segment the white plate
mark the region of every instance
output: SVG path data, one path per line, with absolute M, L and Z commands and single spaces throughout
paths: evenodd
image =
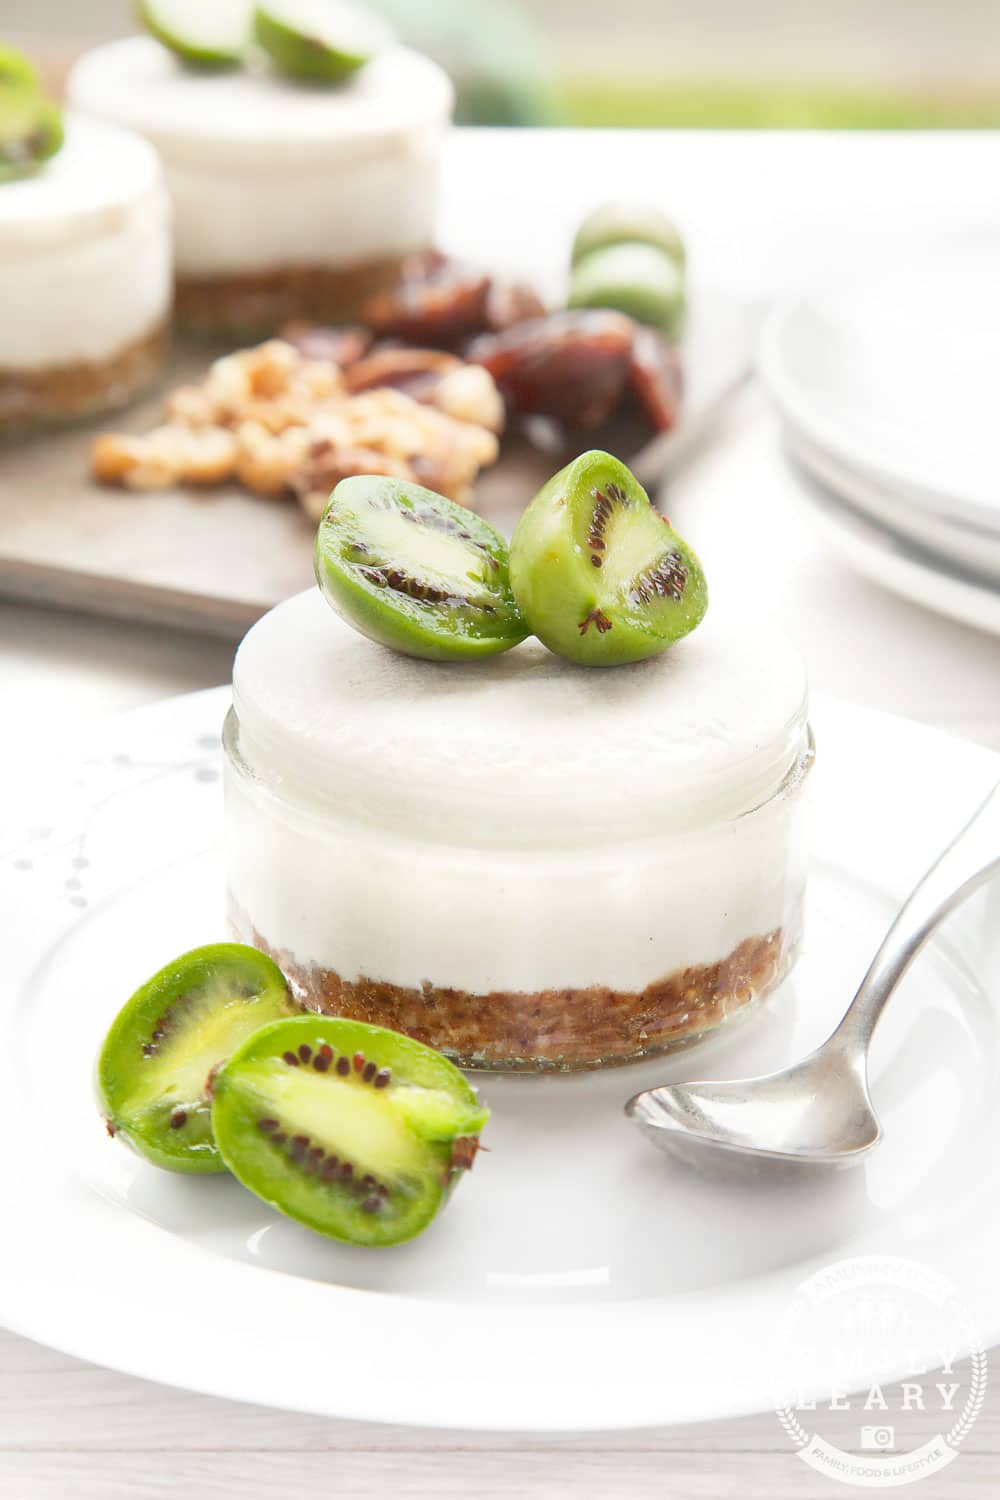
M 801 1278 L 816 1267 L 865 1250 L 913 1256 L 954 1278 L 983 1339 L 1000 1339 L 1000 1201 L 989 1191 L 1000 1146 L 1000 1035 L 989 991 L 1000 983 L 999 930 L 981 906 L 962 911 L 906 980 L 879 1033 L 873 1079 L 887 1140 L 865 1167 L 792 1185 L 750 1178 L 728 1186 L 690 1174 L 657 1154 L 622 1117 L 621 1103 L 638 1086 L 695 1071 L 728 1074 L 780 1064 L 819 1039 L 845 1002 L 902 893 L 996 777 L 999 758 L 981 748 L 869 712 L 828 703 L 815 714 L 819 756 L 813 784 L 813 860 L 804 958 L 791 985 L 747 1026 L 673 1061 L 563 1078 L 481 1077 L 494 1112 L 485 1153 L 443 1217 L 420 1241 L 393 1251 L 363 1252 L 328 1242 L 277 1216 L 228 1179 L 191 1179 L 160 1173 L 105 1137 L 90 1096 L 90 1064 L 107 1022 L 132 987 L 174 952 L 223 932 L 217 734 L 228 694 L 221 690 L 165 703 L 115 721 L 72 773 L 47 779 L 43 800 L 0 864 L 0 899 L 8 921 L 0 1016 L 0 1169 L 6 1212 L 0 1244 L 0 1318 L 13 1329 L 87 1359 L 199 1391 L 314 1412 L 451 1427 L 595 1430 L 720 1416 L 770 1405 L 772 1330 Z M 881 1378 L 905 1375 L 921 1352 L 921 1329 L 898 1330 Z M 831 1374 L 817 1352 L 816 1389 Z
M 844 282 L 825 285 L 777 306 L 763 327 L 759 355 L 760 373 L 784 416 L 815 444 L 854 467 L 866 470 L 881 483 L 910 491 L 919 502 L 1000 532 L 1000 424 L 996 416 L 996 351 L 1000 344 L 1000 240 L 985 232 L 977 238 Z
M 826 487 L 841 496 L 882 530 L 887 530 L 916 546 L 929 558 L 972 575 L 979 584 L 1000 588 L 1000 535 L 958 519 L 937 513 L 915 503 L 908 492 L 883 486 L 865 473 L 838 460 L 789 425 L 784 434 L 786 445 L 799 463 Z
M 848 504 L 838 494 L 806 475 L 799 491 L 813 526 L 831 548 L 863 575 L 913 603 L 980 630 L 1000 635 L 1000 585 L 975 576 L 960 565 L 932 555 Z

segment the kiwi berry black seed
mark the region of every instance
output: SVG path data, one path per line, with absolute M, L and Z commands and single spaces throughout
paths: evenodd
M 246 1187 L 286 1215 L 332 1238 L 367 1246 L 388 1246 L 410 1239 L 429 1225 L 478 1151 L 478 1136 L 489 1115 L 462 1074 L 436 1051 L 397 1033 L 355 1021 L 305 1015 L 267 1025 L 246 1040 L 219 1070 L 213 1088 L 212 1121 L 216 1141 L 228 1168 Z M 303 1048 L 310 1052 L 309 1064 L 300 1063 Z
M 505 651 L 527 635 L 510 586 L 508 549 L 504 538 L 476 514 L 427 489 L 387 477 L 353 476 L 337 484 L 318 529 L 315 550 L 315 572 L 321 592 L 336 612 L 367 637 L 407 654 L 439 661 L 462 660 Z
M 110 1134 L 124 1139 L 135 1151 L 161 1166 L 185 1173 L 221 1172 L 226 1169 L 212 1136 L 210 1096 L 220 1062 L 263 1024 L 298 1013 L 282 973 L 270 958 L 250 947 L 225 942 L 193 950 L 168 964 L 136 991 L 112 1023 L 98 1060 L 96 1084 L 99 1104 Z

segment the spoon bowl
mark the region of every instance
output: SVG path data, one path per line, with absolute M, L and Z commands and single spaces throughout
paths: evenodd
M 626 1114 L 658 1148 L 697 1166 L 708 1156 L 749 1161 L 843 1167 L 860 1161 L 880 1140 L 882 1131 L 868 1091 L 867 1062 L 872 1035 L 892 992 L 936 927 L 954 908 L 1000 868 L 1000 782 L 916 887 L 890 928 L 839 1026 L 821 1047 L 787 1069 L 759 1077 L 725 1081 L 697 1081 L 660 1086 L 634 1095 L 625 1106 Z
M 869 1095 L 866 1077 L 848 1058 L 839 1058 L 820 1050 L 788 1070 L 752 1078 L 729 1081 L 700 1081 L 659 1087 L 638 1093 L 625 1105 L 625 1113 L 652 1142 L 663 1149 L 690 1158 L 692 1142 L 697 1153 L 707 1148 L 788 1163 L 847 1165 L 854 1162 L 878 1144 L 882 1132 Z

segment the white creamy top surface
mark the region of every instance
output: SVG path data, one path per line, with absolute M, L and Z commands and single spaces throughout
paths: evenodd
M 791 768 L 801 750 L 806 684 L 803 662 L 788 641 L 775 630 L 712 610 L 700 628 L 657 658 L 621 668 L 592 669 L 564 662 L 533 640 L 497 657 L 464 664 L 438 664 L 411 659 L 370 642 L 338 619 L 315 588 L 276 607 L 249 632 L 237 654 L 233 682 L 242 753 L 255 771 L 290 798 L 424 836 L 494 842 L 641 836 L 731 818 L 767 799 Z
M 164 190 L 158 158 L 147 142 L 137 136 L 106 124 L 70 113 L 65 122 L 66 138 L 61 150 L 34 175 L 0 184 L 0 262 L 121 230 L 139 213 L 164 215 Z
M 170 159 L 196 154 L 252 169 L 290 160 L 290 154 L 306 151 L 354 155 L 388 145 L 426 127 L 444 123 L 451 111 L 452 87 L 446 75 L 432 60 L 403 47 L 391 47 L 342 84 L 326 86 L 285 80 L 265 66 L 212 73 L 189 68 L 152 37 L 134 37 L 103 45 L 85 54 L 72 69 L 68 84 L 68 98 L 81 109 L 140 131 Z

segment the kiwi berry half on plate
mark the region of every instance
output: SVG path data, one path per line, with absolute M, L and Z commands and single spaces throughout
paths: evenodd
M 110 1133 L 125 1140 L 135 1151 L 161 1167 L 189 1173 L 222 1172 L 226 1167 L 214 1143 L 211 1126 L 210 1082 L 214 1069 L 261 1025 L 299 1012 L 282 973 L 271 959 L 251 947 L 223 942 L 190 951 L 164 967 L 136 991 L 112 1023 L 98 1060 L 96 1085 L 99 1103 Z
M 240 63 L 247 53 L 251 36 L 252 0 L 137 0 L 138 18 L 153 36 L 187 63 L 208 69 L 231 67 Z
M 504 651 L 522 641 L 527 633 L 511 589 L 507 543 L 497 531 L 474 513 L 429 490 L 390 477 L 353 476 L 338 483 L 317 531 L 314 568 L 320 589 L 333 609 L 365 636 L 409 655 L 440 661 L 469 659 Z
M 538 492 L 520 519 L 511 544 L 510 572 L 512 586 L 527 627 L 555 653 L 582 664 L 608 666 L 636 661 L 660 653 L 699 624 L 708 606 L 706 581 L 697 556 L 650 503 L 646 493 L 626 466 L 604 451 L 586 452 L 560 471 Z
M 287 76 L 317 82 L 336 82 L 346 79 L 394 41 L 393 32 L 382 19 L 371 12 L 346 0 L 266 0 L 255 7 L 253 25 L 256 42 L 267 52 L 274 67 Z
M 248 1039 L 217 1072 L 213 1081 L 212 1121 L 216 1140 L 228 1169 L 251 1191 L 284 1214 L 327 1236 L 361 1246 L 383 1247 L 409 1240 L 428 1226 L 477 1155 L 479 1133 L 490 1114 L 461 1073 L 436 1051 L 396 1032 L 350 1020 L 308 1015 L 268 1025 Z

